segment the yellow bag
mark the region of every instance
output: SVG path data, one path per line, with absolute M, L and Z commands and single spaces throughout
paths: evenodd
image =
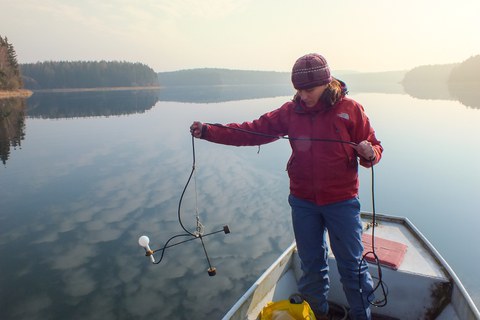
M 282 300 L 275 302 L 269 302 L 263 309 L 260 314 L 259 320 L 316 320 L 315 316 L 312 310 L 309 305 L 305 300 L 300 303 L 292 303 L 288 300 Z

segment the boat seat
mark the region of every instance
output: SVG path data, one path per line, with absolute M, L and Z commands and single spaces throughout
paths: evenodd
M 400 266 L 405 256 L 407 249 L 407 245 L 402 243 L 374 236 L 374 243 L 375 247 L 372 251 L 372 234 L 362 234 L 362 241 L 364 246 L 364 250 L 363 255 L 368 262 L 373 263 L 377 263 L 373 252 L 374 251 L 378 258 L 378 262 L 382 265 L 397 270 Z

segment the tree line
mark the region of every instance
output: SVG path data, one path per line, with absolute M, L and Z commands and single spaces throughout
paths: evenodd
M 449 78 L 449 83 L 475 83 L 480 84 L 480 54 L 475 56 L 471 57 L 455 67 L 452 71 Z
M 101 61 L 50 61 L 33 63 L 21 64 L 20 69 L 25 87 L 32 90 L 66 88 L 91 88 L 114 87 L 125 87 L 158 86 L 158 78 L 153 69 L 142 63 L 134 63 L 118 61 Z
M 414 68 L 405 74 L 405 76 L 402 82 L 406 84 L 422 83 L 426 84 L 438 84 L 438 83 L 459 85 L 464 84 L 468 85 L 475 84 L 480 85 L 480 55 L 470 57 L 461 63 L 438 65 L 431 65 L 421 66 Z
M 16 54 L 15 50 L 12 44 L 8 41 L 7 37 L 0 36 L 0 90 L 13 90 L 22 88 L 23 85 Z
M 202 68 L 200 69 L 196 69 L 182 70 L 170 72 L 162 72 L 158 73 L 159 82 L 161 86 L 169 87 L 180 86 L 211 86 L 234 85 L 284 85 L 290 83 L 290 72 L 263 71 L 235 70 L 215 68 Z

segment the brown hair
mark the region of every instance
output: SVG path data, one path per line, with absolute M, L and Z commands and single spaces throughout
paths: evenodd
M 321 101 L 329 108 L 333 107 L 334 105 L 348 93 L 346 87 L 345 83 L 340 80 L 333 78 L 331 82 L 327 86 L 320 98 Z M 301 99 L 298 94 L 296 94 L 293 100 L 297 102 Z
M 327 86 L 327 87 L 320 98 L 320 99 L 326 106 L 331 107 L 337 103 L 341 98 L 345 96 L 346 92 L 345 93 L 344 88 L 339 80 L 338 80 L 334 78 L 333 79 Z

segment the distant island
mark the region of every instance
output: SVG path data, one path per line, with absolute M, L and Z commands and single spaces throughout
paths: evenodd
M 158 73 L 159 82 L 160 86 L 168 88 L 182 87 L 207 86 L 235 86 L 239 87 L 244 86 L 284 86 L 292 89 L 290 72 L 258 71 L 237 70 L 213 68 L 201 68 L 193 69 Z M 401 82 L 407 71 L 374 72 L 370 73 L 363 73 L 344 71 L 333 72 L 334 77 L 346 81 L 348 86 L 367 91 L 373 91 L 373 87 L 397 93 L 402 92 L 401 86 Z
M 436 83 L 465 84 L 480 83 L 480 54 L 469 58 L 461 63 L 446 64 L 440 65 L 429 65 L 416 67 L 406 73 L 402 83 L 406 84 L 421 83 L 421 82 Z
M 463 94 L 458 94 L 458 90 L 466 91 L 473 90 L 480 91 L 480 54 L 460 63 L 440 65 L 421 66 L 408 70 L 364 73 L 348 71 L 332 71 L 334 77 L 344 80 L 351 90 L 358 92 L 406 93 L 419 98 L 444 99 L 451 99 L 452 95 L 459 99 Z M 207 86 L 269 86 L 290 86 L 290 72 L 255 71 L 237 70 L 213 68 L 202 68 L 198 69 L 181 70 L 170 72 L 158 72 L 158 78 L 160 86 L 168 88 Z
M 264 71 L 234 70 L 230 69 L 210 68 L 201 68 L 197 69 L 182 70 L 170 72 L 162 72 L 158 73 L 159 84 L 166 87 L 177 86 L 218 86 L 255 85 L 284 85 L 290 83 L 290 73 L 286 72 Z
M 416 98 L 427 99 L 456 100 L 467 106 L 475 108 L 480 108 L 480 55 L 470 57 L 461 63 L 438 65 L 419 66 L 406 73 L 402 81 L 402 85 L 406 93 Z
M 354 82 L 393 83 L 408 85 L 422 83 L 480 83 L 480 54 L 468 59 L 461 63 L 442 65 L 437 65 L 421 66 L 408 70 L 364 73 L 348 71 L 332 71 L 333 75 L 341 79 L 348 79 Z M 290 84 L 290 72 L 256 71 L 237 70 L 213 68 L 200 68 L 196 69 L 182 70 L 170 72 L 158 72 L 159 85 L 167 87 L 174 86 L 211 86 L 234 85 L 281 85 Z

